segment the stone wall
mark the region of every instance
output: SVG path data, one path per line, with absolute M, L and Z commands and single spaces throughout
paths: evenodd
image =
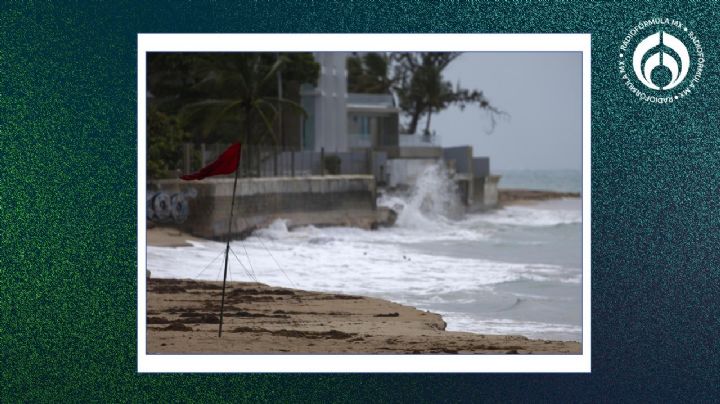
M 474 177 L 472 187 L 472 205 L 468 207 L 470 211 L 480 211 L 498 207 L 499 198 L 498 187 L 498 183 L 501 177 L 498 175 L 489 175 L 482 177 Z
M 231 233 L 235 237 L 247 234 L 256 228 L 266 226 L 279 218 L 288 219 L 291 225 L 342 225 L 372 228 L 389 219 L 388 212 L 377 211 L 375 181 L 372 175 L 338 175 L 328 176 L 253 178 L 239 179 L 236 194 L 235 207 Z M 148 193 L 159 191 L 170 193 L 182 192 L 196 196 L 189 198 L 189 215 L 185 222 L 176 226 L 198 237 L 220 239 L 227 235 L 233 187 L 233 177 L 198 181 L 166 180 L 154 181 L 148 184 Z

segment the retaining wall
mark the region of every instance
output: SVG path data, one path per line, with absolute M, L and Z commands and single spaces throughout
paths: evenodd
M 377 211 L 375 179 L 370 175 L 335 175 L 327 176 L 253 178 L 238 180 L 232 228 L 230 232 L 232 236 L 243 236 L 256 228 L 266 226 L 279 218 L 289 219 L 290 225 L 315 225 L 322 226 L 333 225 L 372 228 L 390 219 L 388 211 Z M 203 238 L 222 239 L 228 234 L 228 225 L 233 187 L 233 178 L 218 178 L 199 181 L 165 180 L 154 181 L 148 184 L 148 192 L 163 191 L 170 193 L 182 192 L 197 195 L 189 199 L 189 215 L 184 223 L 174 225 L 192 234 Z
M 469 207 L 469 211 L 480 211 L 498 207 L 498 183 L 501 177 L 498 175 L 489 175 L 482 177 L 474 177 L 472 180 L 472 203 Z

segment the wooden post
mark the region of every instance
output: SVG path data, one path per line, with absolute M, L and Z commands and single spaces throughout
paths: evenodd
M 278 151 L 277 146 L 274 150 L 273 157 L 273 176 L 276 177 L 278 176 Z
M 321 171 L 320 175 L 323 176 L 325 175 L 325 168 L 324 151 L 324 147 L 321 147 L 320 156 L 320 171 Z
M 294 177 L 295 177 L 295 152 L 293 148 L 291 151 L 291 176 Z

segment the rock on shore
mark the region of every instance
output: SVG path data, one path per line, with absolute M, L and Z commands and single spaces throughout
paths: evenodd
M 581 193 L 536 190 L 516 189 L 499 189 L 499 201 L 500 205 L 531 203 L 541 201 L 564 198 L 579 198 Z

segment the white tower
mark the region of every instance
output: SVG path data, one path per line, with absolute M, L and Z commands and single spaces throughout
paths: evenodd
M 305 88 L 302 92 L 302 103 L 309 117 L 305 123 L 305 132 L 304 141 L 305 147 L 318 151 L 322 148 L 329 152 L 344 152 L 348 150 L 347 117 L 347 87 L 346 52 L 314 52 L 314 58 L 320 64 L 321 69 L 317 87 L 310 89 Z

